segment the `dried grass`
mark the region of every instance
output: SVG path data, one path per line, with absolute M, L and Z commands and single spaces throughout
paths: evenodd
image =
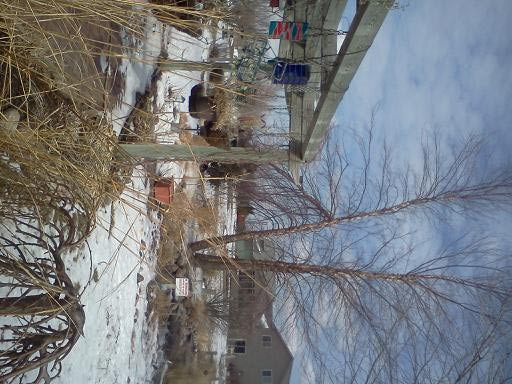
M 170 297 L 168 292 L 163 291 L 157 288 L 154 292 L 154 296 L 151 300 L 150 304 L 152 313 L 152 319 L 156 321 L 160 324 L 165 324 L 170 315 L 175 304 L 171 303 Z
M 159 10 L 169 16 L 166 21 L 179 26 L 185 18 L 175 16 L 187 13 L 196 17 L 221 18 L 213 12 L 199 12 L 166 5 L 156 5 L 136 0 L 115 1 L 107 0 L 0 0 L 0 154 L 0 216 L 14 223 L 18 234 L 25 230 L 32 246 L 41 248 L 45 261 L 29 259 L 20 252 L 8 255 L 8 248 L 18 245 L 5 238 L 0 246 L 0 277 L 8 279 L 19 290 L 21 286 L 36 297 L 38 304 L 24 308 L 15 304 L 16 296 L 1 297 L 4 315 L 14 317 L 13 322 L 27 324 L 23 334 L 12 328 L 14 349 L 10 355 L 4 353 L 0 373 L 0 381 L 23 380 L 17 376 L 38 368 L 38 380 L 50 379 L 46 366 L 60 367 L 60 363 L 79 337 L 80 322 L 70 317 L 82 314 L 77 290 L 66 275 L 61 255 L 66 248 L 80 243 L 96 224 L 95 213 L 101 204 L 117 198 L 124 187 L 119 170 L 130 172 L 131 163 L 119 157 L 117 142 L 110 123 L 104 116 L 118 102 L 125 79 L 116 72 L 123 57 L 134 61 L 136 47 L 122 44 L 120 32 L 122 28 L 130 35 L 143 38 L 143 21 L 151 11 Z M 193 216 L 193 207 L 183 203 L 183 217 L 173 221 L 168 233 L 177 233 L 172 240 L 176 245 L 180 240 L 183 223 Z M 33 333 L 42 330 L 52 337 L 63 336 L 64 350 L 59 352 L 55 342 L 46 350 L 45 340 L 33 339 Z M 134 121 L 140 136 L 145 139 L 150 136 L 153 122 L 142 113 Z M 55 313 L 65 319 L 70 331 L 55 331 L 49 326 Z M 28 345 L 43 346 L 33 352 L 44 360 L 26 360 Z M 163 317 L 168 300 L 157 294 L 157 301 L 162 301 L 158 315 Z M 62 295 L 75 310 L 69 312 L 66 304 L 52 307 L 51 302 L 59 302 Z M 4 267 L 11 258 L 16 266 L 16 282 L 10 270 Z M 111 75 L 102 68 L 102 59 L 106 59 Z M 167 252 L 162 257 L 166 263 L 174 254 Z M 48 284 L 60 288 L 58 292 L 48 288 Z M 35 314 L 41 321 L 34 323 Z
M 218 212 L 212 203 L 208 204 L 192 201 L 183 190 L 178 186 L 175 190 L 173 199 L 163 212 L 160 246 L 157 259 L 157 278 L 163 282 L 168 281 L 171 274 L 170 269 L 181 251 L 186 245 L 184 240 L 188 237 L 185 233 L 186 229 L 196 222 L 199 231 L 203 236 L 207 236 L 216 233 L 218 225 Z
M 194 210 L 194 218 L 198 225 L 200 233 L 211 233 L 217 230 L 219 221 L 218 212 L 216 205 L 207 203 L 206 206 L 199 207 Z
M 217 231 L 219 221 L 217 209 L 211 200 L 202 198 L 198 200 L 190 199 L 184 191 L 178 187 L 176 190 L 172 201 L 164 214 L 164 227 L 167 233 L 172 233 L 179 229 L 183 230 L 184 226 L 192 222 L 196 222 L 202 235 Z M 173 235 L 177 245 L 182 241 L 182 237 L 174 233 Z
M 222 299 L 222 295 L 220 292 L 219 295 L 207 299 L 197 298 L 187 302 L 187 316 L 186 325 L 195 330 L 195 337 L 198 345 L 198 349 L 202 351 L 206 351 L 210 349 L 211 340 L 210 336 L 215 329 L 224 329 L 227 325 L 228 316 L 227 307 Z
M 23 94 L 23 104 L 21 108 L 18 102 L 20 95 L 14 93 L 4 94 L 0 104 L 0 108 L 9 116 L 14 110 L 22 120 L 11 126 L 11 129 L 0 129 L 0 150 L 3 156 L 0 162 L 0 192 L 3 196 L 0 214 L 4 217 L 15 218 L 19 211 L 27 208 L 33 211 L 42 223 L 51 221 L 54 210 L 65 209 L 73 212 L 87 222 L 76 237 L 83 238 L 92 227 L 96 210 L 107 198 L 119 193 L 117 178 L 111 171 L 113 155 L 116 147 L 111 126 L 105 119 L 87 116 L 65 97 L 50 87 L 45 88 L 38 73 L 24 72 L 19 71 L 18 75 L 3 79 L 3 89 L 18 90 L 28 89 L 37 90 L 35 94 Z M 6 46 L 1 46 L 0 55 L 2 68 L 11 71 L 20 69 L 7 62 Z M 10 49 L 9 58 L 16 57 L 15 49 Z
M 178 3 L 171 5 L 150 4 L 133 0 L 114 2 L 107 0 L 51 0 L 43 2 L 36 0 L 0 0 L 1 15 L 0 22 L 0 121 L 7 119 L 4 115 L 14 111 L 19 115 L 20 123 L 1 123 L 0 140 L 0 149 L 4 155 L 0 168 L 0 187 L 9 198 L 3 204 L 3 212 L 14 206 L 29 206 L 46 214 L 58 204 L 65 205 L 73 201 L 72 205 L 92 214 L 103 201 L 115 198 L 123 187 L 112 170 L 124 168 L 113 161 L 117 148 L 111 125 L 102 117 L 115 102 L 117 77 L 104 75 L 99 64 L 100 56 L 105 57 L 113 71 L 124 54 L 133 60 L 132 48 L 122 44 L 119 31 L 123 29 L 135 36 L 143 37 L 143 25 L 141 21 L 151 11 L 169 14 L 167 22 L 180 24 L 182 15 L 219 18 L 215 11 L 200 12 L 180 7 Z M 133 120 L 140 141 L 151 141 L 155 120 L 150 114 L 149 101 Z
M 230 90 L 221 88 L 216 88 L 214 96 L 214 103 L 216 107 L 217 112 L 216 129 L 228 132 L 236 126 L 238 117 L 238 110 L 237 105 L 235 100 L 236 94 Z
M 210 145 L 204 137 L 197 135 L 192 134 L 190 131 L 181 131 L 179 134 L 180 142 L 186 144 L 188 144 L 196 146 L 208 146 Z

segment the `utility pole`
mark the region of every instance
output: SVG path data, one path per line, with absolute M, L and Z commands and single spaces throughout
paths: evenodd
M 294 162 L 301 161 L 286 149 L 258 149 L 243 147 L 236 147 L 222 148 L 211 146 L 204 146 L 181 144 L 174 144 L 170 145 L 146 143 L 148 144 L 119 144 L 123 153 L 138 159 L 155 160 L 178 161 L 198 161 L 202 162 L 209 161 L 225 162 L 268 163 L 273 163 Z

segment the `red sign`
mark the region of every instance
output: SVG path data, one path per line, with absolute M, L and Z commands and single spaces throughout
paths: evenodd
M 302 41 L 306 39 L 307 32 L 308 28 L 308 22 L 297 22 L 275 21 L 271 21 L 269 27 L 269 34 L 270 38 L 275 39 L 281 39 L 295 41 Z

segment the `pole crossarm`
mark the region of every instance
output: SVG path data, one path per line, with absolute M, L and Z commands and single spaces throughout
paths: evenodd
M 290 148 L 304 163 L 313 160 L 321 147 L 332 119 L 342 99 L 389 11 L 393 6 L 394 0 L 358 0 L 356 12 L 339 50 L 337 50 L 338 36 L 333 31 L 340 32 L 340 22 L 347 0 L 318 0 L 313 5 L 306 0 L 296 0 L 294 7 L 285 10 L 285 20 L 290 21 L 307 21 L 311 27 L 311 34 L 304 45 L 286 41 L 280 41 L 279 56 L 287 59 L 307 63 L 311 68 L 311 77 L 302 92 L 292 87 L 286 88 L 288 109 L 290 113 L 290 136 L 292 140 Z

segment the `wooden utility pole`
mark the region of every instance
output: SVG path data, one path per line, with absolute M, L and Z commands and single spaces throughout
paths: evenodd
M 293 155 L 289 154 L 288 150 L 276 149 L 259 149 L 240 147 L 221 148 L 210 146 L 202 146 L 182 144 L 165 145 L 163 144 L 120 144 L 122 151 L 132 157 L 149 160 L 161 160 L 174 161 L 178 160 L 189 161 L 208 161 L 229 162 L 233 163 L 237 162 L 254 163 L 280 163 L 290 161 L 299 161 Z

